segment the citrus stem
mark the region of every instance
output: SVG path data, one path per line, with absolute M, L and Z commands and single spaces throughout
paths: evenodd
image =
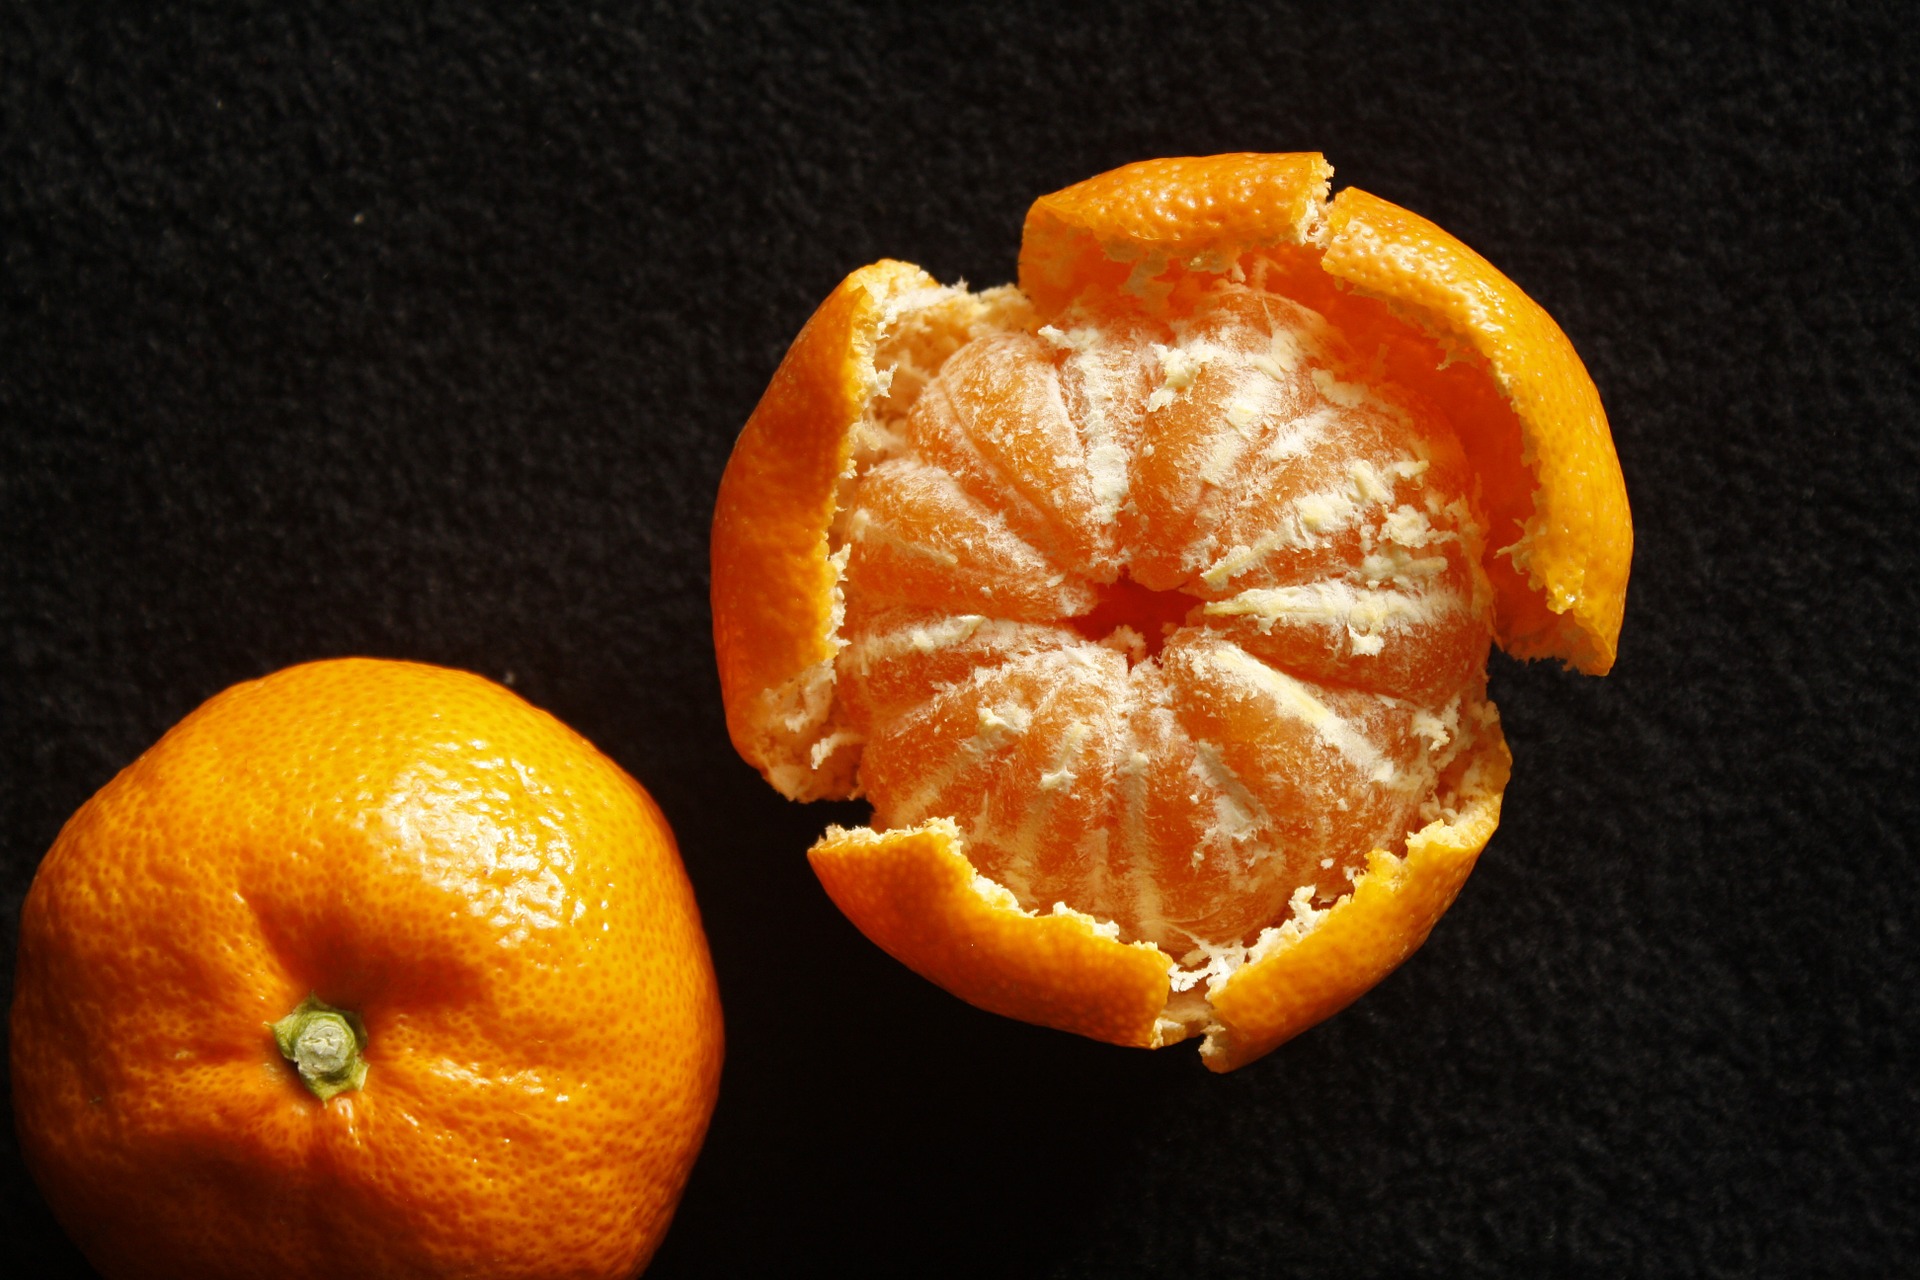
M 363 1087 L 368 1065 L 362 1056 L 368 1042 L 364 1024 L 357 1014 L 325 1004 L 310 994 L 289 1015 L 270 1025 L 279 1051 L 296 1067 L 303 1083 L 323 1104 L 338 1093 Z

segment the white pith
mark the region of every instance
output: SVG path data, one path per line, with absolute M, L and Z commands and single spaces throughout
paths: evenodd
M 1245 619 L 1263 634 L 1286 628 L 1336 627 L 1354 658 L 1376 657 L 1394 634 L 1445 615 L 1487 607 L 1484 577 L 1466 594 L 1435 582 L 1447 562 L 1430 550 L 1462 535 L 1434 523 L 1465 524 L 1459 499 L 1428 493 L 1422 506 L 1393 501 L 1398 481 L 1420 481 L 1425 458 L 1356 463 L 1338 485 L 1290 498 L 1270 528 L 1250 540 L 1222 544 L 1215 531 L 1194 541 L 1182 570 L 1222 598 L 1194 601 L 1207 617 Z M 1098 330 L 1066 324 L 1036 328 L 1013 290 L 928 289 L 894 297 L 875 344 L 867 410 L 851 430 L 852 448 L 831 541 L 839 582 L 856 541 L 883 544 L 957 568 L 961 559 L 949 548 L 912 546 L 883 519 L 849 501 L 857 481 L 883 467 L 909 485 L 931 485 L 957 506 L 970 504 L 957 485 L 908 455 L 900 424 L 948 355 L 977 335 L 1024 330 L 1068 353 L 1092 390 L 1078 415 L 1084 474 L 1100 519 L 1114 521 L 1129 500 L 1127 452 L 1098 395 L 1103 338 Z M 849 780 L 841 794 L 859 794 L 861 737 L 844 723 L 835 679 L 906 653 L 931 654 L 974 642 L 1018 646 L 1022 624 L 983 613 L 951 614 L 850 643 L 838 584 L 830 627 L 835 659 L 819 664 L 769 699 L 786 718 L 780 738 L 798 748 L 769 769 L 776 786 L 794 796 L 818 794 L 824 772 Z M 1446 821 L 1458 811 L 1439 783 L 1490 708 L 1451 703 L 1418 711 L 1415 725 L 1428 744 L 1408 777 L 1351 723 L 1320 700 L 1303 681 L 1225 643 L 1194 658 L 1217 677 L 1252 690 L 1374 781 L 1419 791 L 1422 821 Z M 1273 372 L 1289 373 L 1314 356 L 1320 337 L 1308 330 L 1258 355 L 1222 403 L 1224 425 L 1197 476 L 1202 485 L 1225 490 L 1254 458 L 1274 463 L 1310 449 L 1332 419 L 1324 410 L 1303 414 L 1258 450 Z M 1172 992 L 1159 1034 L 1166 1043 L 1215 1027 L 1207 996 L 1246 963 L 1310 932 L 1335 903 L 1304 883 L 1287 900 L 1284 917 L 1247 942 L 1195 938 L 1181 955 L 1167 951 Z M 1216 795 L 1218 847 L 1253 865 L 1274 854 L 1253 839 L 1263 824 L 1259 801 L 1236 774 L 1218 743 L 1197 740 L 1193 771 Z M 1301 584 L 1237 586 L 1275 552 L 1318 545 L 1330 535 L 1359 527 L 1369 549 L 1357 575 Z M 981 705 L 973 733 L 949 762 L 955 772 L 1016 740 L 1045 709 L 1008 702 Z M 1203 370 L 1228 358 L 1216 345 L 1204 340 L 1156 349 L 1163 377 L 1147 404 L 1163 409 L 1188 392 Z M 1013 875 L 1002 884 L 977 873 L 974 890 L 995 909 L 1076 917 L 1103 936 L 1127 942 L 1118 925 L 1061 902 L 1039 902 Z M 1064 734 L 1040 781 L 1041 800 L 1010 838 L 1031 841 L 1045 822 L 1047 797 L 1072 789 L 1085 745 L 1085 730 Z M 1025 564 L 1049 554 L 1008 524 L 1007 513 L 974 503 L 980 554 Z M 1399 411 L 1370 387 L 1315 370 L 1315 387 L 1330 403 Z M 979 830 L 991 817 L 923 811 L 946 782 L 936 775 L 921 780 L 925 799 L 904 802 L 911 821 L 950 818 Z M 1072 651 L 1024 654 L 1022 662 L 1085 663 L 1090 657 Z M 1033 524 L 1047 518 L 1016 493 L 1012 503 Z M 1138 883 L 1140 913 L 1152 914 L 1152 884 Z M 1136 748 L 1127 762 L 1146 769 L 1147 755 Z M 1086 840 L 1103 847 L 1108 833 L 1093 830 Z M 1123 807 L 1121 827 L 1139 815 Z M 1064 599 L 1074 585 L 1059 578 Z

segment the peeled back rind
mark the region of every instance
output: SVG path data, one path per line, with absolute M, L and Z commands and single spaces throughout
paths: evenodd
M 873 346 L 888 302 L 894 294 L 935 284 L 923 271 L 904 263 L 882 261 L 850 274 L 819 307 L 797 337 L 738 439 L 721 482 L 711 540 L 712 594 L 715 647 L 730 735 L 737 751 L 793 799 L 851 795 L 852 778 L 786 770 L 778 781 L 772 776 L 792 739 L 807 739 L 826 715 L 831 687 L 820 687 L 818 673 L 830 680 L 836 569 L 828 545 L 840 477 L 849 465 L 852 432 L 874 390 Z
M 1019 264 L 1019 285 L 1043 315 L 1051 317 L 1089 286 L 1129 287 L 1136 293 L 1172 267 L 1224 273 L 1246 252 L 1308 244 L 1321 227 L 1332 167 L 1317 153 L 1169 158 L 1140 162 L 1095 177 L 1036 200 L 1025 220 Z
M 797 801 L 857 795 L 856 752 L 817 749 L 833 734 L 832 662 L 837 649 L 840 564 L 829 545 L 843 484 L 851 475 L 855 442 L 878 397 L 903 405 L 918 388 L 914 375 L 920 364 L 935 364 L 981 331 L 1028 314 L 1016 291 L 943 288 L 917 266 L 884 260 L 853 272 L 822 303 L 794 341 L 734 446 L 717 499 L 710 546 L 714 639 L 729 733 L 737 751 L 785 795 Z
M 964 840 L 956 823 L 942 817 L 908 829 L 880 832 L 831 828 L 809 853 L 812 866 L 832 900 L 869 939 L 917 972 L 961 998 L 988 1011 L 1122 1045 L 1157 1047 L 1156 1025 L 1169 1000 L 1171 960 L 1151 943 L 1123 943 L 1088 916 L 1068 909 L 1042 915 L 1022 910 L 1010 892 L 979 876 L 964 854 Z
M 1375 849 L 1351 893 L 1308 921 L 1288 922 L 1207 997 L 1216 1023 L 1201 1048 L 1206 1066 L 1222 1073 L 1250 1062 L 1345 1007 L 1380 981 L 1423 944 L 1442 914 L 1450 907 L 1498 823 L 1512 759 L 1496 721 L 1485 729 L 1449 805 L 1455 816 L 1437 820 L 1409 836 L 1404 857 Z
M 1504 650 L 1523 658 L 1557 658 L 1588 674 L 1605 674 L 1615 659 L 1633 546 L 1624 481 L 1597 391 L 1571 343 L 1550 316 L 1497 268 L 1432 222 L 1356 188 L 1327 200 L 1331 168 L 1317 152 L 1159 159 L 1131 164 L 1038 199 L 1026 217 L 1019 280 L 1043 318 L 1051 318 L 1090 285 L 1118 287 L 1151 307 L 1181 275 L 1231 275 L 1260 254 L 1313 253 L 1321 271 L 1346 288 L 1388 304 L 1399 318 L 1440 340 L 1448 350 L 1482 362 L 1517 417 L 1521 458 L 1504 435 L 1462 430 L 1462 444 L 1476 466 L 1518 482 L 1487 487 L 1494 547 L 1506 549 L 1488 569 L 1497 597 L 1496 638 Z
M 1424 218 L 1356 188 L 1342 191 L 1330 204 L 1323 270 L 1370 296 L 1382 299 L 1432 332 L 1469 348 L 1484 359 L 1519 418 L 1525 457 L 1537 481 L 1529 493 L 1486 491 L 1497 535 L 1517 520 L 1525 531 L 1511 552 L 1512 575 L 1489 565 L 1500 602 L 1497 637 L 1503 649 L 1522 658 L 1558 657 L 1587 674 L 1605 674 L 1615 660 L 1632 550 L 1631 523 L 1624 481 L 1598 391 L 1573 346 L 1551 316 L 1485 259 Z
M 1116 930 L 1062 904 L 1049 913 L 1022 909 L 1009 892 L 976 873 L 957 825 L 946 818 L 895 831 L 831 828 L 808 855 L 831 899 L 858 929 L 889 954 L 954 995 L 991 1012 L 1125 1046 L 1158 1048 L 1204 1029 L 1203 1062 L 1218 1073 L 1242 1066 L 1343 1008 L 1387 976 L 1424 941 L 1456 896 L 1497 824 L 1511 759 L 1496 721 L 1485 728 L 1456 788 L 1442 797 L 1450 812 L 1409 837 L 1404 857 L 1375 849 L 1351 893 L 1327 909 L 1267 929 L 1245 964 L 1201 1000 L 1170 1008 L 1172 961 L 1155 946 L 1120 941 Z

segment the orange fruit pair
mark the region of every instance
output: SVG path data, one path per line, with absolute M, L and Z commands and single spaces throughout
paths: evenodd
M 738 751 L 789 798 L 870 798 L 872 828 L 827 831 L 810 856 L 827 893 L 868 937 L 927 977 L 980 1007 L 1122 1044 L 1156 1047 L 1199 1034 L 1212 1069 L 1240 1066 L 1352 1001 L 1417 948 L 1456 894 L 1497 822 L 1510 759 L 1484 685 L 1488 645 L 1602 674 L 1614 660 L 1632 544 L 1625 492 L 1598 393 L 1554 321 L 1493 267 L 1428 221 L 1357 189 L 1329 198 L 1330 167 L 1316 154 L 1149 160 L 1039 199 L 1027 215 L 1017 288 L 948 289 L 907 263 L 880 262 L 849 275 L 803 328 L 738 440 L 721 485 L 712 534 L 714 633 L 729 729 Z
M 406 663 L 348 659 L 301 666 L 224 691 L 191 714 L 76 812 L 41 865 L 23 909 L 11 1033 L 13 1100 L 22 1148 L 54 1211 L 95 1266 L 108 1276 L 629 1277 L 661 1241 L 700 1145 L 716 1095 L 723 1046 L 717 991 L 696 907 L 667 824 L 645 790 L 579 736 L 509 692 L 473 675 Z

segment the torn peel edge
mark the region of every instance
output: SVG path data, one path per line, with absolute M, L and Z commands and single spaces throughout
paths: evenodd
M 946 817 L 891 832 L 830 827 L 808 856 L 833 902 L 869 939 L 922 976 L 981 1009 L 1124 1046 L 1157 1048 L 1203 1034 L 1202 1059 L 1212 1071 L 1235 1070 L 1341 1009 L 1383 979 L 1422 943 L 1461 886 L 1495 827 L 1511 760 L 1497 724 L 1492 724 L 1446 798 L 1446 815 L 1409 836 L 1403 856 L 1376 849 L 1351 891 L 1326 909 L 1297 908 L 1294 918 L 1263 931 L 1242 964 L 1210 989 L 1203 983 L 1178 991 L 1183 973 L 1169 955 L 1150 943 L 1123 941 L 1117 927 L 1060 903 L 1047 910 L 1024 910 L 1010 891 L 977 872 L 965 853 L 963 833 Z
M 735 444 L 716 502 L 711 549 L 714 640 L 730 736 L 738 752 L 782 794 L 799 801 L 857 795 L 858 740 L 838 724 L 832 676 L 843 613 L 840 580 L 847 555 L 836 530 L 856 473 L 883 444 L 887 422 L 902 418 L 934 370 L 961 345 L 985 333 L 1032 323 L 1027 301 L 1010 286 L 971 292 L 962 284 L 946 288 L 912 264 L 885 260 L 854 271 L 823 301 L 793 343 Z

